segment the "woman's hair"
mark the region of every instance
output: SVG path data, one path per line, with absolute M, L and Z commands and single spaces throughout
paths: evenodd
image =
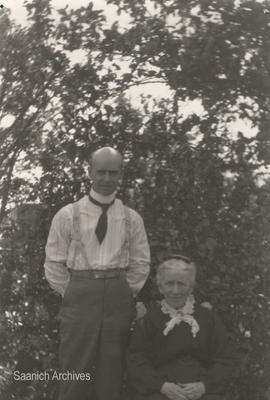
M 162 263 L 158 265 L 156 272 L 157 282 L 160 282 L 162 273 L 167 270 L 172 270 L 172 269 L 181 271 L 186 272 L 190 272 L 192 279 L 193 282 L 195 282 L 196 276 L 196 272 L 197 270 L 195 262 L 190 259 L 187 257 L 179 255 L 171 255 L 166 258 Z

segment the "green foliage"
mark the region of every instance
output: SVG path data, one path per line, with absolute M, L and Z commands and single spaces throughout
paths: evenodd
M 220 313 L 239 350 L 241 361 L 237 378 L 228 393 L 228 399 L 243 400 L 265 400 L 269 399 L 270 341 L 269 209 L 270 199 L 270 179 L 262 175 L 269 164 L 269 28 L 269 21 L 263 11 L 267 4 L 246 1 L 237 7 L 233 1 L 190 0 L 186 1 L 152 1 L 151 13 L 145 7 L 145 1 L 121 0 L 108 0 L 132 18 L 128 28 L 122 30 L 117 23 L 108 28 L 103 13 L 90 4 L 77 10 L 62 9 L 58 23 L 52 20 L 50 1 L 28 1 L 29 28 L 20 28 L 10 21 L 7 13 L 0 25 L 6 34 L 1 36 L 0 74 L 2 78 L 0 100 L 4 116 L 11 114 L 16 118 L 10 128 L 1 128 L 0 173 L 1 221 L 11 201 L 41 203 L 46 207 L 33 206 L 19 209 L 17 223 L 1 228 L 0 283 L 1 322 L 0 332 L 1 356 L 0 383 L 1 399 L 55 399 L 57 389 L 54 382 L 10 382 L 10 370 L 32 371 L 57 369 L 58 326 L 56 317 L 60 299 L 48 288 L 43 275 L 44 247 L 51 218 L 60 207 L 80 197 L 88 190 L 87 163 L 90 152 L 100 146 L 112 145 L 125 154 L 125 176 L 119 196 L 143 215 L 150 242 L 152 255 L 152 274 L 140 297 L 147 303 L 158 295 L 153 278 L 155 267 L 164 252 L 175 248 L 194 257 L 200 267 L 196 295 L 200 301 L 210 301 Z M 153 81 L 164 81 L 173 93 L 170 99 L 142 99 L 142 109 L 135 109 L 124 94 L 127 88 Z M 241 131 L 233 138 L 228 125 L 238 118 L 249 122 L 257 131 L 251 138 Z M 41 178 L 30 182 L 15 175 L 13 169 L 28 171 L 37 166 L 41 169 Z M 203 107 L 203 113 L 183 115 L 182 104 L 194 99 Z M 69 58 L 74 50 L 83 50 L 87 56 L 84 63 L 72 63 Z
M 32 381 L 29 385 L 29 381 L 17 381 L 14 385 L 13 371 L 27 372 L 32 371 L 49 371 L 58 367 L 56 358 L 58 341 L 56 315 L 57 306 L 59 302 L 57 298 L 48 291 L 43 272 L 44 250 L 46 235 L 49 225 L 48 214 L 43 207 L 31 205 L 30 207 L 21 207 L 16 217 L 17 224 L 12 223 L 4 229 L 3 234 L 6 239 L 5 249 L 1 253 L 1 353 L 2 377 L 6 377 L 5 386 L 1 394 L 8 399 L 36 399 L 39 392 L 38 398 L 50 398 L 56 389 L 51 382 Z

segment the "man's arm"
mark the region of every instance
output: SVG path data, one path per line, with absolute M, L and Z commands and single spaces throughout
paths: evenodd
M 143 221 L 140 215 L 136 213 L 133 210 L 132 217 L 129 258 L 129 263 L 127 271 L 127 280 L 133 292 L 134 296 L 136 296 L 142 288 L 149 274 L 150 270 L 150 251 L 146 234 Z
M 63 296 L 68 284 L 70 277 L 66 264 L 67 260 L 69 246 L 71 241 L 71 235 L 72 217 L 69 215 L 67 207 L 63 207 L 54 217 L 51 226 L 46 246 L 46 258 L 44 266 L 46 278 L 52 288 Z

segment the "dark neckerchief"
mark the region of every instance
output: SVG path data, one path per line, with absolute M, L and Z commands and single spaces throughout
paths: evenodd
M 89 200 L 94 204 L 102 208 L 102 212 L 99 218 L 95 231 L 97 237 L 100 244 L 101 244 L 107 232 L 108 220 L 107 215 L 107 211 L 111 205 L 115 202 L 114 198 L 113 201 L 109 203 L 101 203 L 93 198 L 89 193 Z

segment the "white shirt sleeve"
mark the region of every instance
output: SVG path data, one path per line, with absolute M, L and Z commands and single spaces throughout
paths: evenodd
M 58 213 L 53 218 L 47 242 L 46 247 L 46 257 L 44 266 L 45 270 L 45 275 L 51 287 L 63 296 L 70 279 L 70 274 L 67 268 L 67 263 L 68 251 L 71 241 L 72 217 L 71 213 L 69 211 L 69 206 L 67 206 L 58 211 Z
M 131 230 L 130 245 L 129 262 L 126 275 L 128 283 L 135 297 L 143 286 L 149 274 L 150 270 L 150 251 L 146 234 L 143 221 L 140 215 L 133 210 L 132 211 L 132 223 Z

